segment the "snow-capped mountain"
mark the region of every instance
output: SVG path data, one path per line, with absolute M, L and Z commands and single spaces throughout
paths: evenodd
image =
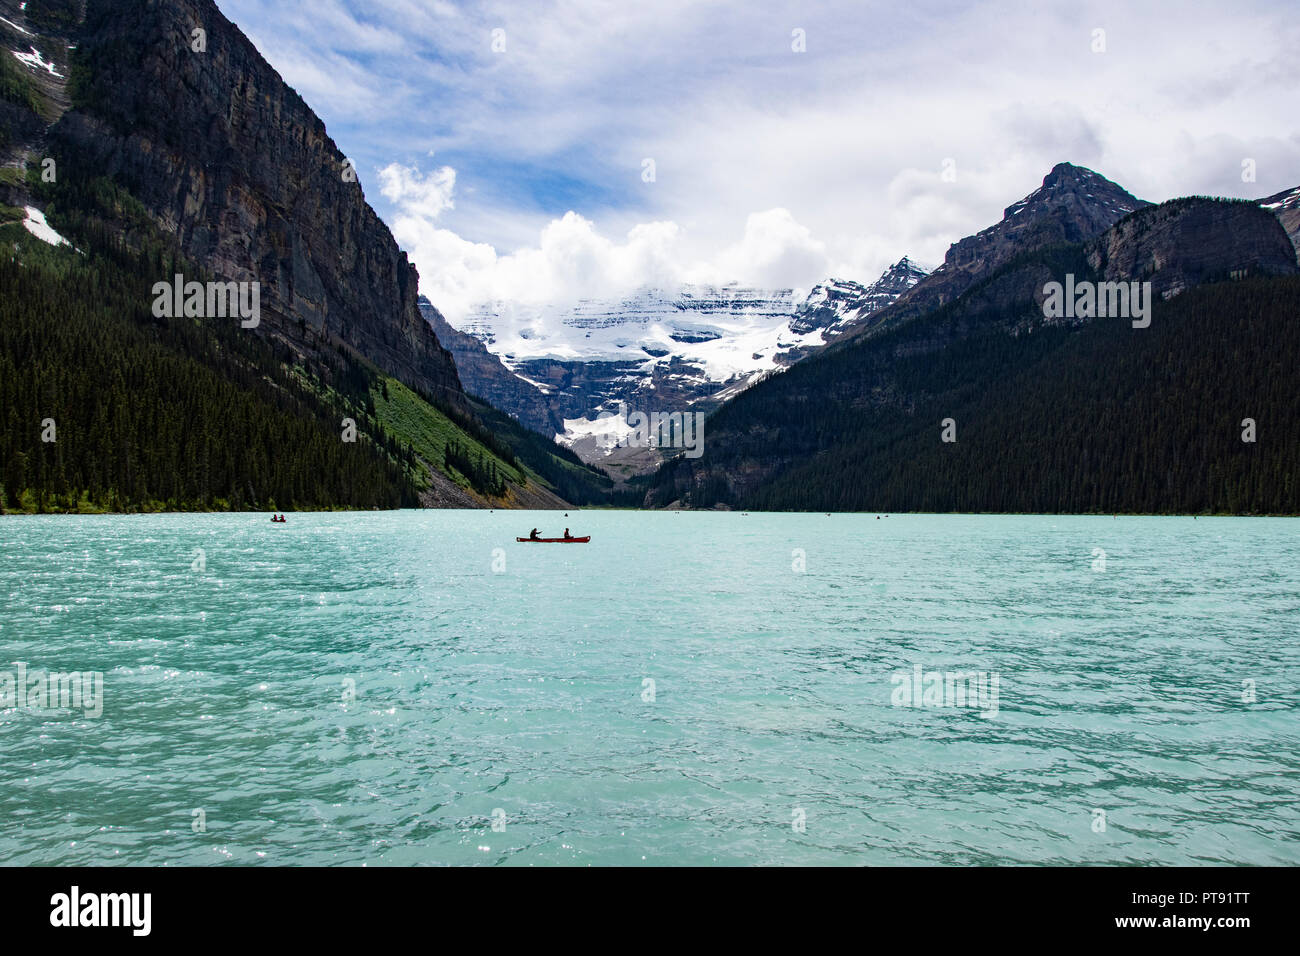
M 803 342 L 790 339 L 789 323 L 800 303 L 792 289 L 758 290 L 733 285 L 722 287 L 687 286 L 679 290 L 648 288 L 617 300 L 582 300 L 572 304 L 530 305 L 500 302 L 481 306 L 455 325 L 477 338 L 514 370 L 538 361 L 639 362 L 648 374 L 653 366 L 669 364 L 676 357 L 699 367 L 701 378 L 723 383 L 742 373 L 775 367 L 778 351 Z
M 791 330 L 801 334 L 817 330 L 833 333 L 890 304 L 924 278 L 930 272 L 905 256 L 868 287 L 852 281 L 838 280 L 816 286 L 797 310 L 791 325 Z
M 500 361 L 484 363 L 482 349 L 449 341 L 468 392 L 490 395 L 523 422 L 546 418 L 563 424 L 558 437 L 592 459 L 604 458 L 610 442 L 590 441 L 596 419 L 623 404 L 630 410 L 708 410 L 774 370 L 795 362 L 874 310 L 889 304 L 923 277 L 925 272 L 905 257 L 870 285 L 831 279 L 804 296 L 792 289 L 757 289 L 738 286 L 689 286 L 678 289 L 647 288 L 615 300 L 583 300 L 571 305 L 502 303 L 482 304 L 453 325 Z M 538 394 L 549 405 L 541 415 L 536 408 L 510 407 L 508 395 L 536 404 Z M 536 391 L 502 388 L 501 375 L 510 374 L 534 387 Z

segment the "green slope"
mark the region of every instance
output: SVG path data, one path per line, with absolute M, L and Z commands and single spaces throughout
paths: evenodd
M 428 468 L 433 467 L 462 487 L 492 498 L 503 498 L 508 484 L 527 484 L 527 475 L 510 454 L 470 420 L 462 418 L 460 425 L 450 417 L 454 413 L 445 407 L 440 408 L 398 381 L 387 377 L 377 377 L 371 385 L 370 394 L 382 429 L 413 450 L 421 461 L 420 468 L 424 475 L 422 486 L 427 486 L 429 479 Z

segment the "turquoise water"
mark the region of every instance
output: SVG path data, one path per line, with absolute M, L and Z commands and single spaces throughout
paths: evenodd
M 0 517 L 0 671 L 102 671 L 103 715 L 12 706 L 1 710 L 0 860 L 12 864 L 1214 864 L 1300 862 L 1300 521 L 1281 519 L 584 513 L 406 512 L 291 516 L 283 527 L 260 515 Z M 896 706 L 893 676 L 922 671 L 978 671 L 997 676 L 997 716 L 966 706 Z M 534 524 L 549 535 L 568 526 L 591 545 L 515 544 Z

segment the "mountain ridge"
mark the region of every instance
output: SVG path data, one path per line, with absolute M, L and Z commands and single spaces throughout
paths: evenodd
M 979 280 L 1023 252 L 1049 245 L 1078 242 L 1095 237 L 1135 210 L 1151 205 L 1094 171 L 1068 162 L 1059 162 L 1045 176 L 1040 187 L 1005 208 L 1001 220 L 952 244 L 937 268 L 889 306 L 848 329 L 840 341 L 871 333 L 877 328 L 904 321 L 953 301 Z
M 959 367 L 956 356 L 966 354 L 987 374 L 982 388 L 996 387 L 985 356 L 996 354 L 1014 370 L 1019 342 L 1037 342 L 1048 329 L 1055 335 L 1110 319 L 1048 319 L 1043 306 L 1046 284 L 1071 274 L 1081 281 L 1150 281 L 1157 301 L 1176 298 L 1189 289 L 1223 280 L 1293 276 L 1298 271 L 1291 242 L 1277 218 L 1253 202 L 1191 198 L 1136 208 L 1093 239 L 1023 249 L 965 287 L 956 298 L 928 311 L 919 309 L 862 335 L 838 340 L 818 354 L 761 383 L 717 410 L 706 422 L 707 439 L 703 456 L 694 462 L 679 457 L 664 465 L 652 481 L 646 505 L 660 507 L 686 501 L 695 506 L 771 507 L 776 501 L 766 493 L 787 474 L 805 474 L 822 455 L 837 455 L 851 435 L 868 435 L 875 420 L 888 432 L 912 435 L 912 417 L 950 391 L 954 407 L 971 400 L 963 388 L 972 371 Z M 787 504 L 797 485 L 785 484 Z M 846 472 L 835 481 L 851 481 Z
M 848 280 L 826 280 L 799 300 L 791 289 L 755 289 L 739 286 L 686 286 L 674 291 L 647 287 L 629 295 L 607 300 L 585 300 L 572 309 L 554 306 L 517 306 L 496 316 L 488 306 L 478 308 L 453 328 L 431 303 L 424 307 L 426 317 L 452 346 L 468 390 L 486 396 L 525 424 L 561 438 L 594 463 L 608 459 L 609 448 L 582 440 L 597 418 L 623 405 L 631 409 L 709 410 L 764 376 L 805 358 L 867 313 L 883 307 L 920 281 L 925 271 L 906 256 L 867 286 Z M 641 455 L 644 464 L 657 462 L 658 455 Z
M 85 7 L 71 0 L 0 1 L 0 34 L 20 36 L 36 52 L 0 67 L 0 233 L 0 272 L 23 279 L 24 298 L 1 295 L 0 510 L 53 511 L 225 510 L 360 507 L 567 507 L 571 501 L 602 498 L 610 481 L 463 392 L 452 356 L 418 310 L 416 271 L 372 208 L 320 119 L 209 0 L 91 0 Z M 40 314 L 40 303 L 57 303 L 79 331 L 100 326 L 117 351 L 107 356 L 89 337 L 80 349 Z M 177 276 L 208 289 L 193 312 L 159 308 L 153 287 Z M 213 309 L 213 288 L 248 286 L 260 307 L 251 316 Z M 29 420 L 34 408 L 58 423 L 58 441 L 43 441 Z M 65 285 L 83 295 L 70 301 Z
M 223 281 L 259 281 L 267 330 L 301 353 L 318 354 L 341 343 L 401 379 L 452 402 L 464 402 L 452 357 L 418 312 L 416 270 L 372 207 L 321 120 L 211 0 L 89 0 L 68 85 L 71 106 L 49 133 L 60 164 L 78 162 L 124 184 L 163 230 L 175 236 L 183 253 L 206 264 Z M 203 49 L 195 50 L 194 29 L 203 29 Z

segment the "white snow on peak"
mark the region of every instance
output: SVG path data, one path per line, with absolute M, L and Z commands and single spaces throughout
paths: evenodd
M 1260 203 L 1262 208 L 1273 210 L 1280 209 L 1288 209 L 1293 208 L 1300 204 L 1300 187 L 1299 187 L 1283 195 L 1279 201 L 1272 203 Z
M 53 63 L 44 61 L 42 54 L 32 45 L 30 53 L 23 53 L 16 51 L 12 51 L 14 56 L 21 62 L 34 69 L 43 69 L 49 72 L 53 77 L 63 78 L 63 75 L 57 72 Z
M 823 344 L 820 332 L 803 337 L 790 332 L 789 324 L 803 298 L 793 289 L 764 290 L 732 286 L 687 286 L 675 291 L 647 287 L 620 299 L 579 301 L 569 304 L 488 303 L 477 307 L 456 324 L 460 330 L 478 337 L 511 368 L 534 358 L 564 361 L 641 361 L 645 372 L 676 357 L 700 366 L 706 379 L 725 383 L 739 374 L 776 367 L 775 353 L 793 345 Z
M 56 232 L 46 221 L 44 214 L 33 206 L 25 206 L 26 217 L 23 226 L 35 237 L 55 247 L 66 244 L 70 245 L 69 241 Z
M 536 304 L 501 301 L 483 303 L 452 323 L 458 330 L 478 338 L 513 374 L 553 396 L 557 387 L 538 381 L 532 362 L 619 363 L 605 368 L 594 368 L 587 377 L 595 404 L 579 418 L 565 418 L 558 442 L 608 454 L 632 428 L 613 413 L 611 390 L 620 395 L 650 395 L 662 385 L 722 402 L 763 377 L 785 368 L 794 357 L 827 343 L 849 323 L 889 304 L 924 277 L 925 271 L 905 257 L 869 287 L 851 280 L 829 279 L 810 290 L 749 288 L 733 284 L 721 286 L 686 285 L 675 289 L 644 287 L 622 297 Z

